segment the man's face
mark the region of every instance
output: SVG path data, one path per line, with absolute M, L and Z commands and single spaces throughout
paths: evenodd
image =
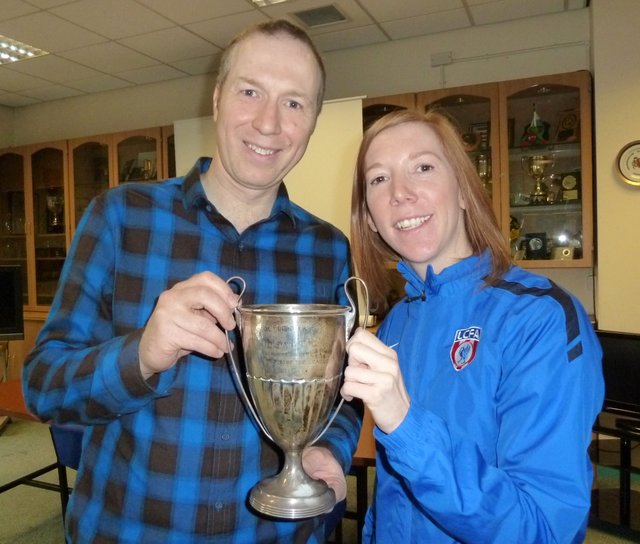
M 255 34 L 240 42 L 232 53 L 231 67 L 222 87 L 215 87 L 213 107 L 216 130 L 218 155 L 213 165 L 216 182 L 231 186 L 236 190 L 262 191 L 275 187 L 303 156 L 317 119 L 317 98 L 321 83 L 321 74 L 313 54 L 306 45 L 290 37 Z

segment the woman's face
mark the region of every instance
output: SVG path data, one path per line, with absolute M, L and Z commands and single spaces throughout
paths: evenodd
M 430 126 L 419 122 L 409 122 L 385 129 L 374 137 L 364 159 L 364 173 L 367 203 L 370 214 L 368 221 L 370 228 L 378 233 L 424 280 L 428 265 L 432 265 L 436 273 L 472 253 L 464 224 L 464 204 L 454 172 L 445 158 L 440 140 Z

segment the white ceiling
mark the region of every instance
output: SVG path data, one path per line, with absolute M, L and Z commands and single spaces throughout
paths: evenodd
M 265 8 L 255 8 L 249 0 L 2 0 L 0 7 L 0 34 L 50 52 L 45 56 L 0 66 L 0 105 L 15 107 L 212 72 L 216 71 L 219 53 L 233 35 L 248 24 L 273 18 L 284 17 L 301 24 L 291 13 L 333 4 L 347 17 L 347 21 L 308 30 L 321 53 L 447 31 L 588 7 L 589 0 L 295 0 Z

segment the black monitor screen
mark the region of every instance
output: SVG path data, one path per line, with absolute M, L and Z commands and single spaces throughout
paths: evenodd
M 24 334 L 22 295 L 22 275 L 20 265 L 0 265 L 0 341 L 17 340 L 23 339 Z
M 640 335 L 634 334 L 601 331 L 597 332 L 603 351 L 603 370 L 605 385 L 605 409 L 633 416 L 640 417 Z

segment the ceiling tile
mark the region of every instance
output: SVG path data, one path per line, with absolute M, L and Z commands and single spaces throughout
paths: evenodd
M 51 82 L 62 83 L 70 79 L 81 79 L 99 75 L 99 72 L 55 55 L 54 54 L 18 62 L 11 65 L 11 69 L 19 72 L 36 76 Z
M 395 20 L 399 19 L 407 21 L 411 18 L 442 11 L 446 11 L 454 9 L 465 9 L 462 0 L 403 0 L 401 9 L 398 8 L 397 2 L 391 2 L 388 0 L 366 0 L 366 8 L 373 18 L 380 22 Z
M 108 75 L 103 75 L 95 77 L 79 80 L 68 80 L 65 85 L 78 89 L 87 93 L 94 93 L 107 91 L 127 87 L 132 85 L 131 83 L 117 77 Z
M 24 91 L 21 94 L 25 96 L 45 101 L 56 100 L 85 94 L 82 91 L 59 85 L 50 85 L 50 86 Z
M 480 25 L 496 23 L 501 22 L 549 13 L 562 12 L 564 7 L 564 0 L 537 0 L 533 2 L 530 0 L 496 0 L 494 1 L 470 6 L 470 11 L 475 24 Z
M 138 0 L 138 2 L 147 6 L 162 15 L 180 24 L 198 22 L 210 19 L 255 10 L 248 1 L 233 0 L 190 0 L 186 2 L 173 0 Z
M 51 82 L 7 68 L 0 71 L 0 91 L 19 91 L 31 88 L 36 88 L 42 86 L 50 85 Z
M 2 5 L 2 9 L 0 9 L 0 21 L 2 21 L 29 14 L 37 11 L 37 8 L 28 4 L 21 0 L 3 0 Z
M 51 12 L 61 17 L 111 39 L 116 39 L 170 27 L 174 24 L 164 17 L 132 0 L 81 0 L 72 4 L 67 4 L 51 10 Z
M 40 102 L 39 100 L 32 98 L 16 94 L 10 93 L 0 93 L 0 105 L 10 107 L 20 107 L 32 105 Z
M 248 25 L 268 20 L 268 17 L 256 10 L 251 12 L 246 12 L 186 25 L 185 27 L 219 47 L 223 49 L 234 36 Z
M 387 37 L 375 24 L 362 27 L 340 31 L 324 33 L 313 37 L 313 41 L 321 52 L 327 52 L 348 47 L 355 47 L 384 42 L 388 41 Z
M 214 56 L 207 56 L 179 61 L 170 63 L 171 65 L 180 70 L 191 75 L 199 75 L 209 73 L 216 72 L 219 64 L 219 54 Z
M 133 70 L 118 72 L 116 75 L 121 78 L 136 84 L 144 84 L 173 79 L 187 76 L 184 72 L 178 70 L 170 66 L 164 65 L 156 65 Z
M 98 70 L 107 73 L 112 73 L 154 65 L 157 61 L 147 56 L 132 50 L 124 46 L 114 42 L 107 42 L 109 43 L 100 44 L 61 53 L 61 56 L 84 65 L 91 66 Z
M 49 13 L 45 12 L 40 12 L 6 21 L 0 22 L 0 34 L 10 37 L 50 52 L 56 52 L 103 42 L 105 38 Z
M 220 52 L 219 48 L 199 36 L 180 27 L 174 27 L 170 29 L 162 30 L 119 40 L 120 43 L 158 60 L 165 62 L 170 62 L 216 54 Z
M 423 35 L 425 32 L 430 33 L 444 32 L 469 27 L 471 23 L 468 17 L 467 12 L 463 9 L 455 9 L 435 13 L 428 15 L 413 17 L 409 19 L 392 20 L 392 21 L 381 23 L 382 28 L 386 31 L 389 36 L 394 39 L 401 39 Z

